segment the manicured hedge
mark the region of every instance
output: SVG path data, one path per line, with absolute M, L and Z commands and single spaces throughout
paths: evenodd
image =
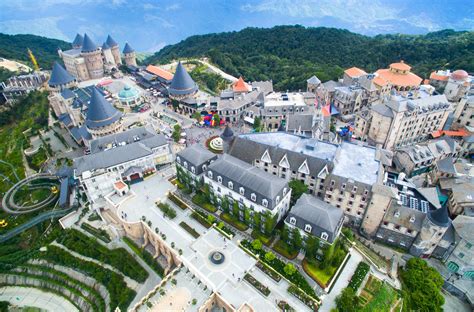
M 356 293 L 365 278 L 370 269 L 370 266 L 366 263 L 364 262 L 360 262 L 357 267 L 349 283 L 348 287 L 351 287 Z
M 212 226 L 207 219 L 207 214 L 204 213 L 200 211 L 196 210 L 191 215 L 191 217 L 197 221 L 206 228 L 210 228 Z
M 160 277 L 164 277 L 164 270 L 153 256 L 148 251 L 143 248 L 141 248 L 135 244 L 136 243 L 129 238 L 124 236 L 122 239 L 138 256 L 144 260 L 144 262 L 148 264 Z
M 145 281 L 148 277 L 148 272 L 123 248 L 109 249 L 102 245 L 97 243 L 96 240 L 85 235 L 74 229 L 66 230 L 62 236 L 58 238 L 58 242 L 65 246 L 69 249 L 78 253 L 84 256 L 92 258 L 110 265 L 118 270 L 125 275 L 141 283 Z
M 106 243 L 110 243 L 111 241 L 110 237 L 106 231 L 104 230 L 100 230 L 94 227 L 93 227 L 87 223 L 82 223 L 81 226 L 82 230 L 83 229 L 92 235 L 105 242 Z
M 169 193 L 168 196 L 169 199 L 174 203 L 181 209 L 183 210 L 187 209 L 187 205 L 179 198 L 173 193 Z
M 192 236 L 195 238 L 198 238 L 200 236 L 198 232 L 193 228 L 186 223 L 186 222 L 183 221 L 178 224 L 184 229 Z

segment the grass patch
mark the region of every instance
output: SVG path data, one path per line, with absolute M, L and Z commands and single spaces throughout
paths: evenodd
M 287 243 L 280 239 L 274 244 L 273 249 L 274 250 L 281 255 L 291 260 L 296 258 L 298 254 L 298 251 L 293 251 Z
M 397 292 L 390 286 L 387 283 L 383 282 L 371 275 L 364 288 L 361 293 L 360 299 L 365 302 L 361 311 L 363 312 L 376 311 L 385 312 L 389 312 L 397 300 L 398 296 Z
M 200 235 L 197 231 L 186 223 L 186 222 L 183 221 L 178 224 L 184 229 L 192 236 L 195 238 L 198 238 Z
M 337 269 L 338 268 L 330 267 L 329 266 L 329 270 L 321 269 L 318 262 L 315 260 L 310 260 L 308 261 L 306 257 L 303 261 L 303 268 L 306 273 L 322 287 L 325 288 L 330 281 Z
M 220 216 L 221 219 L 241 231 L 246 231 L 248 228 L 248 226 L 244 223 L 240 221 L 236 218 L 227 213 L 222 213 Z
M 195 204 L 208 211 L 209 212 L 213 213 L 217 211 L 217 208 L 209 202 L 206 196 L 203 192 L 198 191 L 196 195 L 193 196 L 192 201 Z

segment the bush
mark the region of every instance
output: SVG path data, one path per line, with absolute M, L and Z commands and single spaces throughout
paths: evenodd
M 192 236 L 195 238 L 198 238 L 200 236 L 198 232 L 193 228 L 186 223 L 186 222 L 183 221 L 178 224 L 184 229 Z
M 175 210 L 172 208 L 171 208 L 169 204 L 165 203 L 158 203 L 157 206 L 163 213 L 165 217 L 166 216 L 170 219 L 174 219 L 176 216 L 177 215 Z
M 351 287 L 356 293 L 365 278 L 370 269 L 370 266 L 366 263 L 364 262 L 360 262 L 357 267 L 349 283 L 348 287 Z
M 93 227 L 87 223 L 82 223 L 81 226 L 82 230 L 83 229 L 92 235 L 98 238 L 106 243 L 110 243 L 111 241 L 111 239 L 108 233 L 104 230 L 98 229 L 94 227 Z
M 220 216 L 220 218 L 229 224 L 241 231 L 246 231 L 248 228 L 248 226 L 240 221 L 236 218 L 227 213 L 222 213 Z
M 254 277 L 251 275 L 247 273 L 244 277 L 244 279 L 250 283 L 253 286 L 260 292 L 265 296 L 266 296 L 267 298 L 271 291 L 270 290 L 267 286 L 264 285 Z
M 168 196 L 169 199 L 174 203 L 181 209 L 183 210 L 187 209 L 187 205 L 179 198 L 173 193 L 169 193 Z
M 207 214 L 204 213 L 199 211 L 194 211 L 191 215 L 191 217 L 197 221 L 206 228 L 210 228 L 211 226 L 207 219 Z

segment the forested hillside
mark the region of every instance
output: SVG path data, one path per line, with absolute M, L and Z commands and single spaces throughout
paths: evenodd
M 459 32 L 447 30 L 417 36 L 407 35 L 381 35 L 374 37 L 369 37 L 334 28 L 307 28 L 300 26 L 278 26 L 269 29 L 249 28 L 236 32 L 192 36 L 174 45 L 167 46 L 147 59 L 147 63 L 165 63 L 176 58 L 197 57 L 206 56 L 225 71 L 235 76 L 242 76 L 248 81 L 272 79 L 276 89 L 303 89 L 307 78 L 315 74 L 323 81 L 340 77 L 345 68 L 356 66 L 372 72 L 379 68 L 385 68 L 391 63 L 402 59 L 413 66 L 413 71 L 426 78 L 432 70 L 445 68 L 454 69 L 461 68 L 474 73 L 474 32 Z
M 35 56 L 40 67 L 46 69 L 51 69 L 54 61 L 60 59 L 57 52 L 58 48 L 66 49 L 71 48 L 71 44 L 61 40 L 53 39 L 32 35 L 8 35 L 0 33 L 0 57 L 21 61 L 31 67 L 32 65 L 28 55 L 27 49 L 30 48 Z

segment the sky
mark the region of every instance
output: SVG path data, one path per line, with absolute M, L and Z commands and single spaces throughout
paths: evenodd
M 81 0 L 0 0 L 0 32 L 11 34 L 32 34 L 72 41 L 76 33 L 88 33 L 97 44 L 101 44 L 109 33 L 122 47 L 127 41 L 135 50 L 143 52 L 156 52 L 166 45 L 176 43 L 192 35 L 240 30 L 246 27 L 271 27 L 277 25 L 290 25 L 297 24 L 314 27 L 320 26 L 341 28 L 367 35 L 391 33 L 420 34 L 447 28 L 459 30 L 474 30 L 474 0 L 273 0 Z

